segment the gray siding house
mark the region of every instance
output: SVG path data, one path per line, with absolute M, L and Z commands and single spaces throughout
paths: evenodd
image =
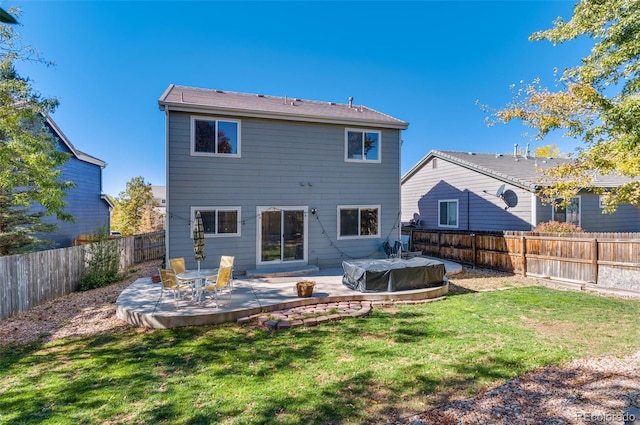
M 603 214 L 599 195 L 586 191 L 580 193 L 566 209 L 543 204 L 536 194 L 541 188 L 542 170 L 552 167 L 568 159 L 539 158 L 523 156 L 432 150 L 401 178 L 402 204 L 402 223 L 413 223 L 418 227 L 432 229 L 504 231 L 502 230 L 530 231 L 539 223 L 552 220 L 573 223 L 590 232 L 640 232 L 640 209 L 627 205 L 621 205 L 614 214 Z M 613 187 L 621 182 L 618 178 L 606 176 L 597 179 L 594 183 L 602 187 Z
M 159 99 L 159 107 L 165 112 L 167 157 L 166 210 L 167 258 L 184 257 L 188 268 L 196 267 L 193 253 L 192 228 L 196 211 L 200 211 L 205 227 L 205 260 L 201 267 L 217 267 L 221 255 L 235 255 L 235 273 L 240 274 L 261 269 L 340 266 L 342 259 L 370 257 L 377 254 L 383 241 L 400 239 L 400 164 L 401 132 L 409 125 L 405 122 L 361 105 L 334 103 L 170 85 Z

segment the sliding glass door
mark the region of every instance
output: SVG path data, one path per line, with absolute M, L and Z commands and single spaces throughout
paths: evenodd
M 307 224 L 306 207 L 274 207 L 264 208 L 258 207 L 259 224 L 258 248 L 258 264 L 281 264 L 298 262 L 302 263 L 306 262 L 306 251 L 307 241 L 306 228 Z

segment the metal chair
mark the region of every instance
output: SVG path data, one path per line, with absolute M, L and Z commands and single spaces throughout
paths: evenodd
M 402 253 L 402 242 L 397 240 L 393 242 L 392 246 L 390 242 L 391 241 L 387 240 L 381 245 L 380 250 L 389 258 L 400 258 Z
M 186 271 L 185 262 L 184 257 L 179 257 L 175 258 L 171 258 L 169 261 L 169 268 L 173 270 L 176 274 L 176 278 L 182 283 L 187 283 L 192 284 L 196 283 L 194 279 L 184 279 L 177 276 L 177 275 Z
M 230 281 L 229 286 L 232 290 L 233 286 L 233 274 L 234 258 L 236 257 L 230 256 L 221 256 L 220 265 L 220 267 L 230 267 L 232 268 Z
M 228 291 L 230 301 L 231 299 L 231 293 L 233 289 L 232 284 L 232 276 L 234 257 L 226 256 L 222 256 L 217 275 L 208 277 L 206 279 L 205 284 L 201 289 L 200 297 L 206 298 L 206 294 L 213 294 L 216 304 L 216 308 L 219 306 L 218 301 L 218 297 L 224 290 Z
M 184 295 L 182 291 L 192 290 L 191 286 L 187 284 L 179 283 L 176 277 L 176 273 L 171 269 L 166 269 L 160 268 L 159 271 L 162 284 L 161 295 L 160 300 L 163 296 L 165 291 L 173 292 L 176 305 L 177 308 L 179 308 L 178 299 L 182 299 Z

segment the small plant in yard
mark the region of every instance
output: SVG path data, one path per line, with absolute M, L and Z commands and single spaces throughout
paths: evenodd
M 117 240 L 110 239 L 106 231 L 103 229 L 96 236 L 96 241 L 88 245 L 85 260 L 87 268 L 81 279 L 80 285 L 80 289 L 84 291 L 102 287 L 118 281 L 122 280 L 123 276 L 119 273 L 120 251 Z

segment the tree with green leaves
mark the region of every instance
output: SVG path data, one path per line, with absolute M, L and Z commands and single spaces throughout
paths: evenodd
M 541 85 L 539 78 L 518 88 L 513 85 L 514 101 L 503 108 L 492 113 L 491 124 L 521 120 L 524 125 L 537 130 L 536 136 L 540 141 L 552 132 L 559 131 L 582 142 L 573 161 L 549 170 L 547 174 L 555 182 L 540 195 L 549 200 L 558 199 L 568 201 L 582 189 L 589 189 L 604 194 L 603 200 L 607 211 L 614 211 L 618 205 L 625 203 L 640 207 L 640 93 L 640 2 L 635 0 L 581 0 L 574 8 L 573 15 L 569 22 L 557 17 L 552 28 L 531 34 L 530 41 L 549 40 L 555 45 L 584 37 L 592 39 L 594 44 L 589 55 L 583 58 L 581 64 L 555 74 L 560 90 L 553 91 Z M 625 177 L 626 183 L 610 190 L 594 188 L 592 183 L 597 174 Z
M 73 187 L 73 182 L 60 181 L 61 167 L 68 159 L 68 155 L 58 150 L 58 143 L 46 124 L 46 114 L 52 113 L 58 103 L 56 99 L 44 98 L 34 91 L 29 80 L 18 76 L 14 66 L 15 61 L 34 60 L 47 64 L 32 47 L 23 47 L 19 34 L 9 25 L 0 24 L 0 255 L 18 254 L 44 248 L 50 244 L 41 235 L 56 230 L 56 225 L 42 223 L 43 216 L 54 216 L 61 220 L 72 221 L 73 217 L 66 213 L 64 198 L 68 189 Z
M 119 231 L 123 235 L 127 236 L 140 234 L 162 229 L 161 216 L 155 209 L 158 205 L 153 198 L 153 194 L 150 183 L 146 183 L 143 177 L 138 176 L 133 178 L 127 182 L 125 191 L 121 192 L 115 200 L 115 207 L 112 214 L 111 229 Z

